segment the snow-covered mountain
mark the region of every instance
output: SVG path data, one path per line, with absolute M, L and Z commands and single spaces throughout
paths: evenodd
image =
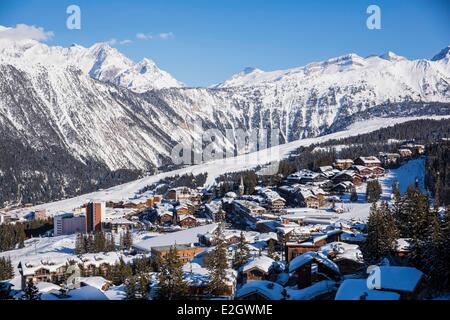
M 31 150 L 43 154 L 51 148 L 57 148 L 56 154 L 46 154 L 46 159 L 55 159 L 62 154 L 88 166 L 101 165 L 111 170 L 126 169 L 146 170 L 150 167 L 169 163 L 171 150 L 178 142 L 200 139 L 204 128 L 214 128 L 225 134 L 226 129 L 243 128 L 250 132 L 259 128 L 280 128 L 283 142 L 314 136 L 342 128 L 357 118 L 367 118 L 372 115 L 393 117 L 403 115 L 450 114 L 450 75 L 449 48 L 444 49 L 431 60 L 424 59 L 411 61 L 390 52 L 383 55 L 364 58 L 351 54 L 289 70 L 266 72 L 250 67 L 213 88 L 186 88 L 166 72 L 161 71 L 149 58 L 135 63 L 107 44 L 96 44 L 87 49 L 76 44 L 66 48 L 49 46 L 32 40 L 12 41 L 0 38 L 0 146 L 14 158 L 15 150 Z M 28 178 L 41 173 L 31 165 L 21 171 Z M 229 141 L 219 139 L 218 145 L 231 146 Z M 5 161 L 5 166 L 0 168 L 0 174 L 9 168 Z M 14 173 L 18 185 L 23 180 Z
M 93 78 L 101 81 L 113 83 L 127 88 L 137 92 L 143 92 L 153 89 L 157 89 L 173 87 L 181 87 L 184 85 L 175 79 L 168 73 L 158 68 L 154 62 L 149 59 L 144 59 L 136 64 L 117 50 L 106 43 L 97 43 L 88 48 L 75 44 L 67 48 L 56 46 L 48 46 L 40 42 L 32 40 L 13 41 L 5 39 L 0 39 L 0 61 L 9 63 L 29 70 L 37 65 L 44 66 L 50 68 L 76 67 Z

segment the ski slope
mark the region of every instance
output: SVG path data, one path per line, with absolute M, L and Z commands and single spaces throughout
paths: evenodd
M 398 181 L 400 192 L 405 193 L 408 187 L 415 184 L 416 178 L 418 179 L 419 187 L 425 193 L 425 158 L 420 158 L 418 159 L 410 160 L 399 167 L 395 169 L 387 170 L 385 176 L 379 179 L 382 189 L 381 199 L 388 202 L 392 200 L 392 187 L 395 180 Z M 339 217 L 346 219 L 355 219 L 364 221 L 369 217 L 370 208 L 372 204 L 365 202 L 366 184 L 364 184 L 357 188 L 358 198 L 358 203 L 353 203 L 349 202 L 349 194 L 346 194 L 344 200 L 344 208 L 345 212 Z

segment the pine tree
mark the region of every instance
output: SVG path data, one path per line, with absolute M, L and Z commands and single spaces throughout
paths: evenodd
M 3 280 L 8 280 L 13 278 L 14 276 L 14 272 L 11 260 L 8 256 L 8 258 L 4 257 L 0 257 L 0 281 Z
M 227 251 L 227 244 L 224 237 L 223 232 L 223 227 L 221 223 L 214 232 L 214 239 L 215 247 L 210 253 L 208 257 L 207 269 L 209 270 L 210 281 L 208 285 L 208 291 L 210 295 L 215 296 L 220 296 L 224 294 L 227 290 L 227 286 L 225 281 L 226 277 L 226 269 L 228 268 Z
M 106 250 L 106 240 L 104 232 L 100 231 L 98 231 L 94 233 L 94 252 L 96 253 L 101 252 L 105 252 Z
M 108 236 L 106 240 L 106 251 L 110 252 L 115 251 L 115 243 L 114 234 L 111 232 Z
M 134 262 L 136 274 L 143 275 L 141 274 L 146 274 L 152 271 L 151 268 L 151 261 L 149 258 L 143 257 L 135 260 L 135 264 Z
M 424 258 L 422 266 L 423 270 L 427 270 L 431 286 L 436 290 L 446 291 L 450 290 L 450 258 L 449 237 L 448 230 L 450 226 L 448 223 L 450 219 L 439 220 L 437 213 L 433 218 L 430 227 L 430 235 L 426 245 Z
M 382 189 L 380 183 L 377 181 L 379 180 L 372 180 L 367 182 L 366 194 L 367 202 L 372 203 L 376 202 L 381 199 L 380 198 L 382 193 Z
M 154 256 L 156 257 L 151 257 L 151 261 L 150 262 L 152 271 L 155 272 L 160 272 L 162 262 L 160 257 L 158 256 Z
M 30 278 L 24 291 L 23 299 L 26 300 L 40 300 L 40 296 L 38 288 L 34 285 L 32 278 Z
M 430 210 L 428 198 L 422 194 L 419 188 L 409 187 L 406 196 L 398 212 L 400 214 L 401 220 L 400 222 L 396 218 L 398 227 L 401 231 L 401 235 L 404 237 L 410 238 L 411 258 L 411 263 L 419 268 L 425 258 L 426 250 L 426 243 L 429 237 L 429 227 L 433 219 L 433 214 Z
M 89 233 L 85 239 L 85 251 L 88 253 L 95 253 L 95 248 L 93 235 Z
M 371 208 L 367 226 L 367 238 L 363 247 L 364 257 L 368 263 L 374 263 L 378 262 L 385 257 L 390 255 L 395 251 L 396 241 L 398 238 L 398 230 L 396 227 L 394 218 L 387 204 L 385 203 L 378 207 L 375 202 Z
M 76 255 L 80 255 L 86 253 L 85 246 L 85 240 L 83 234 L 79 233 L 76 236 L 75 249 L 75 253 Z
M 165 300 L 178 300 L 187 297 L 188 292 L 188 288 L 186 283 L 184 280 L 184 273 L 182 269 L 182 262 L 180 261 L 175 245 L 169 251 L 166 256 L 161 259 L 161 268 L 159 278 L 159 284 L 157 294 L 158 299 Z
M 395 179 L 392 186 L 392 191 L 394 202 L 400 201 L 401 195 L 399 187 L 399 183 L 397 179 Z
M 148 300 L 149 288 L 149 282 L 146 276 L 144 275 L 140 275 L 138 278 L 137 284 L 138 284 L 136 291 L 137 299 L 142 300 Z
M 125 282 L 125 300 L 136 300 L 137 298 L 136 282 L 136 278 L 134 276 L 130 276 L 132 277 L 127 278 Z
M 358 200 L 358 195 L 356 191 L 356 189 L 357 188 L 353 187 L 351 192 L 350 199 L 351 202 L 357 202 Z
M 132 234 L 128 229 L 124 234 L 121 235 L 121 246 L 122 250 L 127 250 L 131 249 L 133 243 Z
M 267 253 L 269 258 L 273 259 L 274 260 L 279 260 L 279 257 L 276 255 L 274 242 L 273 241 L 269 241 L 268 249 Z
M 117 263 L 113 265 L 112 264 L 110 272 L 108 276 L 108 280 L 109 280 L 115 285 L 119 285 L 123 283 L 122 280 L 123 280 L 121 275 L 120 268 L 119 264 Z
M 243 232 L 241 230 L 239 241 L 237 245 L 235 253 L 234 266 L 235 268 L 239 268 L 245 264 L 247 263 L 249 256 L 249 248 L 248 246 Z
M 130 278 L 133 274 L 131 265 L 127 263 L 126 264 L 122 258 L 119 259 L 118 272 L 120 280 L 120 283 L 125 283 L 126 279 Z

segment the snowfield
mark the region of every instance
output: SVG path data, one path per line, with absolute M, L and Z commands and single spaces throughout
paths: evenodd
M 382 200 L 387 201 L 391 201 L 392 187 L 395 180 L 398 181 L 401 193 L 404 193 L 410 185 L 414 185 L 417 177 L 421 191 L 425 191 L 424 179 L 425 175 L 425 158 L 418 158 L 420 159 L 411 160 L 405 163 L 397 169 L 387 170 L 385 176 L 379 179 L 379 181 L 382 187 Z M 358 203 L 349 203 L 348 199 L 349 195 L 347 194 L 345 198 L 344 209 L 344 213 L 339 216 L 348 219 L 355 219 L 365 221 L 368 217 L 371 205 L 370 203 L 365 202 L 366 183 L 357 188 L 358 198 Z

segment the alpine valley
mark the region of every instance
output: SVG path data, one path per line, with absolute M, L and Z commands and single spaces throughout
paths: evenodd
M 450 47 L 445 48 L 431 59 L 408 60 L 391 52 L 362 58 L 354 53 L 293 69 L 267 72 L 252 68 L 248 68 L 219 84 L 206 88 L 189 88 L 158 67 L 149 58 L 136 63 L 105 43 L 95 44 L 87 48 L 75 44 L 67 48 L 51 46 L 32 40 L 13 41 L 0 38 L 0 206 L 13 203 L 44 202 L 85 193 L 131 180 L 157 168 L 170 168 L 171 149 L 180 142 L 199 139 L 203 128 L 214 128 L 224 134 L 226 129 L 241 128 L 250 131 L 261 128 L 280 128 L 282 143 L 342 130 L 355 121 L 377 117 L 389 117 L 450 114 Z M 235 142 L 224 139 L 217 144 L 226 147 Z

